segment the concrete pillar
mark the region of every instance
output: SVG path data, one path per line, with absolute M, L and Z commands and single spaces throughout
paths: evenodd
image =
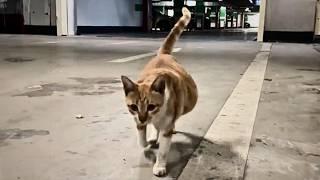
M 231 28 L 235 27 L 234 26 L 233 24 L 234 20 L 234 16 L 232 11 L 231 22 Z
M 239 16 L 237 12 L 236 19 L 236 28 L 238 28 L 238 16 Z
M 77 25 L 76 21 L 77 17 L 76 19 L 76 0 L 65 0 L 67 1 L 68 21 L 68 35 L 75 35 L 76 33 L 76 23 Z
M 259 42 L 263 42 L 263 39 L 265 24 L 266 8 L 267 0 L 261 0 L 260 5 L 260 15 L 259 19 L 260 17 L 259 23 L 258 34 L 257 41 Z
M 150 32 L 152 29 L 152 0 L 142 0 L 142 9 L 143 13 L 142 18 L 142 28 L 144 32 Z
M 317 7 L 316 12 L 317 10 L 316 16 L 315 31 L 315 35 L 320 36 L 320 1 L 318 0 L 317 3 Z
M 218 29 L 216 28 L 220 28 L 220 20 L 219 9 L 221 8 L 217 8 L 216 11 L 216 20 L 215 18 L 216 23 L 215 21 L 216 25 L 215 28 Z
M 68 35 L 67 16 L 67 1 L 63 0 L 56 0 L 56 13 L 57 35 L 59 36 L 64 35 Z
M 241 28 L 242 23 L 241 22 L 242 18 L 241 14 L 242 16 L 242 12 L 239 12 L 237 16 L 237 27 L 240 28 Z
M 57 29 L 57 35 L 59 36 L 63 36 L 74 35 L 75 33 L 75 16 L 76 18 L 75 11 L 75 7 L 74 0 L 56 0 L 56 5 Z
M 244 28 L 245 26 L 245 15 L 243 11 L 241 14 L 241 27 Z

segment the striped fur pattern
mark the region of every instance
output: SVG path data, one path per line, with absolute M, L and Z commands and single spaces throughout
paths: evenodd
M 157 55 L 148 62 L 140 74 L 139 79 L 135 82 L 125 76 L 121 77 L 126 98 L 126 102 L 129 111 L 132 115 L 137 125 L 138 137 L 139 142 L 142 147 L 146 147 L 151 144 L 159 143 L 159 148 L 156 162 L 153 168 L 153 174 L 157 176 L 161 176 L 165 175 L 167 171 L 166 169 L 167 157 L 170 147 L 172 134 L 174 131 L 175 123 L 179 117 L 191 111 L 195 106 L 198 98 L 197 87 L 193 79 L 171 54 L 174 44 L 190 21 L 191 15 L 187 8 L 182 9 L 183 15 L 174 26 L 159 50 Z M 146 133 L 148 123 L 152 134 L 147 142 Z

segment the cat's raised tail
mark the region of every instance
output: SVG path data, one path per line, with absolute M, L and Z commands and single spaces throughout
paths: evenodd
M 169 34 L 166 38 L 163 44 L 159 50 L 158 54 L 171 54 L 175 43 L 180 36 L 184 30 L 184 29 L 189 23 L 191 18 L 191 14 L 189 10 L 185 7 L 182 8 L 182 13 L 183 15 L 174 26 L 171 30 Z

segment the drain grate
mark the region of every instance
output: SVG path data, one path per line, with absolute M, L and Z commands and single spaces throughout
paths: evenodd
M 9 58 L 5 58 L 4 61 L 16 63 L 25 62 L 29 62 L 34 60 L 34 58 L 24 57 L 7 57 Z

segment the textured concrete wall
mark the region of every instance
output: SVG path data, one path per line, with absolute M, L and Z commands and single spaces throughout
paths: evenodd
M 77 8 L 77 25 L 80 26 L 142 26 L 142 13 L 135 10 L 135 4 L 141 4 L 141 0 L 89 0 L 91 1 L 85 0 L 78 0 L 76 4 Z
M 316 0 L 267 0 L 266 14 L 265 31 L 279 31 L 302 32 L 307 32 L 305 31 L 314 32 L 315 16 L 316 4 Z

